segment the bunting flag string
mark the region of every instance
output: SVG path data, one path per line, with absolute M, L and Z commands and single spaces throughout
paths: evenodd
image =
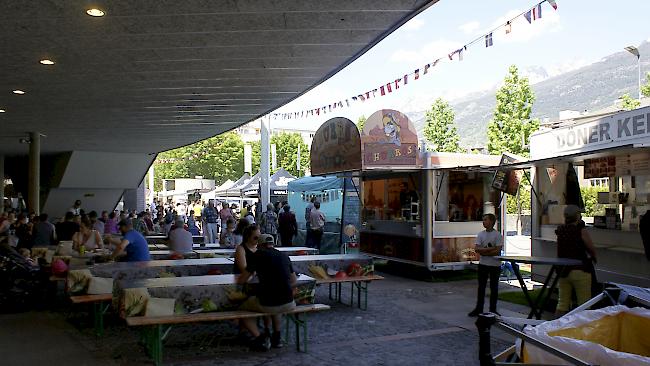
M 271 118 L 285 120 L 303 118 L 311 116 L 319 116 L 334 112 L 341 108 L 347 107 L 373 99 L 386 96 L 400 90 L 409 85 L 409 81 L 419 81 L 425 76 L 431 73 L 431 69 L 441 62 L 446 57 L 442 56 L 437 58 L 421 67 L 415 68 L 412 72 L 403 74 L 403 76 L 394 79 L 368 91 L 359 93 L 347 98 L 333 102 L 319 107 L 302 110 L 298 112 L 273 113 Z M 453 61 L 454 57 L 458 61 L 463 61 L 468 48 L 476 44 L 483 43 L 486 49 L 494 45 L 493 34 L 497 31 L 503 29 L 506 35 L 512 34 L 514 21 L 523 16 L 529 24 L 542 18 L 542 5 L 547 2 L 555 11 L 558 8 L 556 0 L 543 0 L 502 24 L 453 51 L 446 55 L 449 61 Z

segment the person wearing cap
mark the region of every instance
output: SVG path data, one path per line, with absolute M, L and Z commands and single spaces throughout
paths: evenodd
M 121 234 L 123 235 L 121 239 L 111 237 L 107 237 L 108 242 L 116 246 L 111 259 L 116 259 L 123 256 L 126 262 L 142 261 L 150 261 L 150 255 L 147 242 L 142 234 L 134 230 L 132 222 L 130 219 L 123 219 L 118 224 L 118 228 Z
M 260 238 L 260 249 L 255 253 L 253 262 L 248 263 L 246 268 L 237 278 L 238 284 L 244 284 L 256 273 L 259 282 L 256 291 L 256 295 L 246 300 L 239 309 L 274 314 L 264 321 L 266 329 L 263 333 L 258 329 L 256 320 L 249 318 L 242 320 L 242 325 L 255 337 L 251 344 L 252 350 L 265 351 L 271 347 L 276 348 L 282 347 L 281 336 L 282 314 L 294 309 L 296 305 L 293 296 L 293 288 L 297 282 L 297 277 L 293 269 L 290 257 L 274 248 L 274 239 L 271 235 L 263 234 Z M 273 325 L 273 333 L 270 332 L 269 323 Z
M 559 274 L 558 289 L 558 302 L 556 310 L 556 315 L 561 316 L 570 310 L 572 297 L 572 292 L 575 291 L 577 303 L 577 307 L 591 298 L 592 275 L 595 271 L 592 263 L 596 263 L 596 252 L 589 234 L 585 228 L 585 224 L 581 219 L 581 209 L 575 205 L 568 205 L 564 211 L 565 224 L 560 226 L 556 229 L 557 241 L 557 258 L 564 258 L 577 259 L 582 261 L 581 265 L 564 267 L 563 271 Z
M 177 217 L 175 222 L 174 229 L 170 230 L 168 238 L 168 244 L 171 250 L 176 253 L 183 254 L 192 252 L 193 244 L 193 240 L 192 235 L 189 231 L 184 228 L 184 224 L 182 218 Z

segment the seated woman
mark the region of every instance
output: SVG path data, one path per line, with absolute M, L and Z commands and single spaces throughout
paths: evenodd
M 261 234 L 257 225 L 250 225 L 243 231 L 243 242 L 236 247 L 235 256 L 235 262 L 234 273 L 237 274 L 243 273 L 249 264 L 253 262 L 254 256 L 257 249 L 258 241 Z
M 99 249 L 103 248 L 103 244 L 102 239 L 100 233 L 92 228 L 93 226 L 89 219 L 86 217 L 81 220 L 79 232 L 75 233 L 72 238 L 73 244 L 73 248 L 78 251 L 82 245 L 85 247 L 85 250 L 92 250 Z
M 243 233 L 245 229 L 249 226 L 254 224 L 254 221 L 252 224 L 247 218 L 243 218 L 238 221 L 238 222 L 236 227 L 233 233 L 234 235 L 235 240 L 235 244 L 238 245 L 242 243 L 243 241 Z
M 235 220 L 229 217 L 226 224 L 226 229 L 221 232 L 219 242 L 220 246 L 226 248 L 234 248 L 241 243 L 241 239 L 238 244 L 234 233 L 235 227 Z

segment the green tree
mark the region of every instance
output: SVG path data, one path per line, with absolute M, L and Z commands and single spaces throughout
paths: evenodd
M 648 97 L 650 97 L 650 73 L 649 71 L 646 75 L 646 82 L 645 84 L 641 86 L 641 91 L 643 96 Z
M 460 146 L 460 139 L 454 122 L 455 114 L 452 108 L 448 102 L 441 98 L 437 98 L 432 105 L 430 110 L 426 112 L 426 123 L 424 129 L 424 134 L 428 141 L 435 145 L 434 151 L 445 152 L 459 152 L 463 151 Z
M 522 213 L 531 213 L 531 187 L 528 185 L 520 184 L 518 195 L 514 196 L 508 196 L 506 206 L 508 214 L 519 214 L 519 207 L 521 207 Z
M 640 101 L 631 97 L 629 93 L 625 93 L 624 95 L 620 97 L 621 101 L 621 107 L 625 110 L 632 110 L 638 108 L 640 105 Z
M 362 131 L 364 126 L 367 119 L 365 116 L 366 115 L 361 115 L 358 119 L 357 124 L 356 124 L 360 132 Z
M 215 179 L 217 186 L 229 179 L 238 179 L 243 173 L 243 148 L 244 144 L 239 135 L 234 132 L 228 132 L 190 145 L 161 153 L 154 162 L 155 180 L 154 187 L 158 190 L 162 190 L 162 179 L 189 178 L 200 175 L 208 179 Z
M 271 137 L 271 144 L 276 144 L 277 164 L 278 168 L 283 168 L 295 176 L 304 175 L 301 173 L 299 174 L 297 167 L 297 158 L 298 146 L 300 146 L 301 171 L 309 167 L 309 147 L 304 142 L 301 135 L 297 133 L 281 133 Z
M 511 65 L 508 74 L 504 80 L 504 85 L 496 92 L 496 105 L 493 118 L 488 124 L 488 149 L 491 154 L 499 154 L 507 152 L 523 156 L 529 156 L 530 135 L 539 128 L 539 121 L 531 118 L 532 107 L 535 97 L 526 77 L 519 77 L 517 66 Z
M 580 187 L 581 192 L 585 205 L 585 211 L 584 216 L 586 217 L 601 216 L 605 215 L 605 204 L 598 204 L 598 192 L 608 192 L 608 187 L 590 187 Z

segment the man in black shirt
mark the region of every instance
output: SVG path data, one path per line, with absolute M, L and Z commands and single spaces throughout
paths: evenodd
M 72 240 L 73 235 L 80 230 L 79 224 L 74 221 L 74 214 L 71 212 L 66 212 L 65 216 L 64 221 L 56 224 L 56 233 L 58 240 L 63 241 L 68 241 Z
M 255 338 L 251 346 L 257 350 L 268 350 L 270 337 L 270 346 L 277 348 L 282 347 L 280 334 L 282 314 L 290 311 L 296 307 L 293 297 L 293 287 L 297 281 L 290 259 L 285 253 L 279 251 L 273 247 L 274 241 L 271 235 L 266 234 L 261 236 L 259 249 L 255 254 L 255 260 L 248 264 L 247 268 L 238 278 L 238 283 L 246 283 L 255 272 L 259 281 L 257 288 L 257 295 L 250 298 L 242 305 L 243 309 L 273 314 L 271 318 L 274 332 L 270 336 L 268 328 L 263 334 L 259 331 L 255 319 L 243 319 L 243 325 Z

